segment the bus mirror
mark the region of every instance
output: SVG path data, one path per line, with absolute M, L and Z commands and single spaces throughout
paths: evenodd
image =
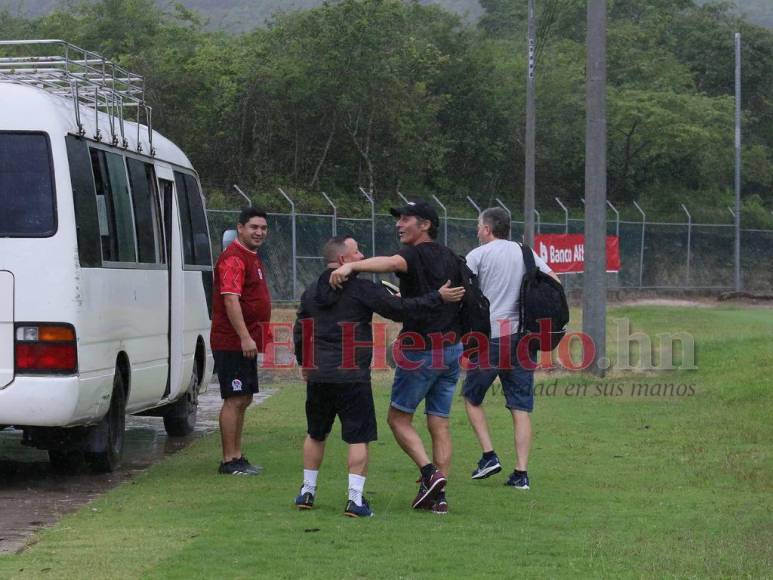
M 232 242 L 237 238 L 237 231 L 234 229 L 228 229 L 223 232 L 222 239 L 222 249 L 225 250 L 230 244 Z

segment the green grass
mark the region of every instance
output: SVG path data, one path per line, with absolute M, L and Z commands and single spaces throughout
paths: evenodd
M 773 366 L 773 310 L 720 308 L 691 309 L 656 307 L 613 309 L 609 318 L 629 317 L 635 329 L 651 332 L 686 330 L 696 335 L 698 370 L 642 376 L 617 375 L 600 383 L 586 376 L 571 375 L 558 378 L 557 395 L 538 397 L 534 414 L 535 438 L 529 469 L 533 490 L 524 493 L 503 487 L 504 474 L 476 483 L 468 478 L 480 453 L 458 398 L 453 416 L 454 468 L 448 491 L 451 513 L 444 517 L 410 511 L 417 471 L 397 447 L 383 420 L 388 404 L 389 382 L 382 374 L 375 387 L 381 439 L 373 446 L 366 490 L 377 516 L 369 521 L 342 517 L 346 494 L 345 447 L 334 430 L 320 478 L 317 510 L 300 513 L 290 507 L 301 479 L 300 448 L 304 434 L 303 389 L 298 385 L 285 386 L 262 406 L 251 409 L 247 427 L 247 456 L 264 466 L 265 474 L 257 478 L 225 478 L 216 476 L 218 437 L 205 438 L 40 534 L 39 541 L 22 555 L 0 558 L 0 577 L 233 578 L 516 577 L 767 577 L 773 567 L 773 458 L 773 399 L 770 388 Z M 512 427 L 496 391 L 486 403 L 497 450 L 512 468 Z M 691 384 L 693 396 L 630 397 L 632 382 Z M 566 385 L 581 382 L 587 385 L 586 396 L 566 396 Z M 600 388 L 615 391 L 619 384 L 623 395 L 596 396 Z M 537 382 L 552 384 L 555 379 L 541 375 Z

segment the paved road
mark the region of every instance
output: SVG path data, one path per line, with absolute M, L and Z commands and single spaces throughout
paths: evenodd
M 140 473 L 164 457 L 185 447 L 198 438 L 217 429 L 217 417 L 221 403 L 217 384 L 212 384 L 204 395 L 200 396 L 197 428 L 191 436 L 184 438 L 170 438 L 166 436 L 161 418 L 147 417 L 127 417 L 127 430 L 124 460 L 120 469 L 112 474 L 96 475 L 87 473 L 70 476 L 56 475 L 49 467 L 47 452 L 20 446 L 21 433 L 17 431 L 0 431 L 0 555 L 18 552 L 26 546 L 35 532 L 54 523 L 64 515 L 76 510 L 101 494 Z M 268 390 L 255 396 L 255 403 L 260 404 L 273 393 Z

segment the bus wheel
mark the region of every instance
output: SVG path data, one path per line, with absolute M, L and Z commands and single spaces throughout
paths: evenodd
M 123 451 L 125 436 L 125 417 L 126 401 L 123 376 L 116 370 L 112 395 L 109 410 L 99 423 L 91 428 L 87 439 L 85 457 L 86 462 L 93 471 L 100 473 L 106 473 L 114 471 L 120 462 Z
M 197 366 L 194 362 L 190 382 L 185 394 L 177 401 L 171 405 L 169 411 L 165 414 L 163 418 L 165 430 L 169 436 L 176 437 L 183 437 L 189 435 L 194 431 L 197 419 L 199 378 L 197 371 Z

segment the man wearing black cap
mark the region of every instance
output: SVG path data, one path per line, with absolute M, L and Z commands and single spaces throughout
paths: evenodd
M 426 314 L 421 321 L 405 321 L 399 339 L 399 351 L 394 353 L 397 366 L 392 391 L 388 422 L 398 443 L 421 470 L 419 491 L 412 504 L 413 509 L 430 509 L 436 513 L 448 513 L 445 491 L 452 450 L 448 418 L 459 372 L 459 358 L 462 352 L 461 338 L 462 328 L 458 304 L 445 304 L 434 312 Z M 433 207 L 425 201 L 417 200 L 389 211 L 398 219 L 396 229 L 403 248 L 393 256 L 376 257 L 344 264 L 330 275 L 330 284 L 338 288 L 354 272 L 396 273 L 400 281 L 400 296 L 411 298 L 422 296 L 450 281 L 452 286 L 460 286 L 462 282 L 459 260 L 451 250 L 435 241 L 439 225 L 439 219 Z M 414 413 L 423 399 L 428 428 L 432 441 L 432 462 L 428 457 L 421 438 L 412 424 Z

